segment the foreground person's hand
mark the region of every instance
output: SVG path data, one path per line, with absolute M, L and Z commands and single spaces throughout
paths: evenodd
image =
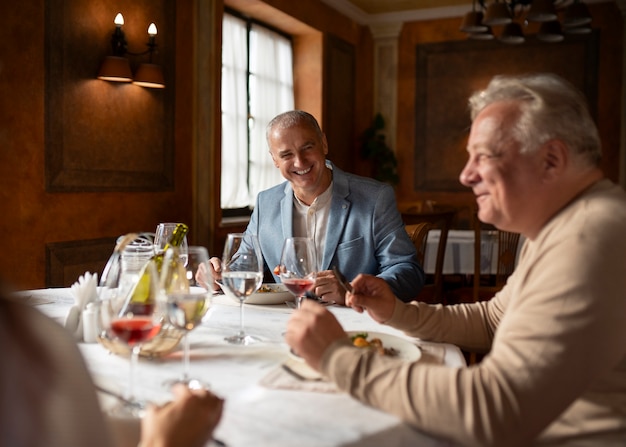
M 148 447 L 173 447 L 177 446 L 196 447 L 201 447 L 210 439 L 214 429 L 220 419 L 222 413 L 223 401 L 206 389 L 192 390 L 183 385 L 176 385 L 172 390 L 174 394 L 174 400 L 162 406 L 149 406 L 141 422 L 142 429 L 140 445 Z
M 333 314 L 324 307 L 310 300 L 304 300 L 300 309 L 296 310 L 288 321 L 285 339 L 294 352 L 304 358 L 309 365 L 318 370 L 319 370 L 321 358 L 327 348 L 335 341 L 341 338 L 347 337 L 347 335 Z
M 346 305 L 351 307 L 360 312 L 367 310 L 368 313 L 376 322 L 383 323 L 390 319 L 393 313 L 397 299 L 389 286 L 385 280 L 371 275 L 360 274 L 352 281 L 353 293 L 346 293 Z

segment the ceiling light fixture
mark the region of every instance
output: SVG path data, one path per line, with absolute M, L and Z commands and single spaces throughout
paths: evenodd
M 491 27 L 502 27 L 498 37 L 501 42 L 512 44 L 522 43 L 526 40 L 521 23 L 525 26 L 530 22 L 536 22 L 541 23 L 537 39 L 546 42 L 561 42 L 564 38 L 564 34 L 581 34 L 591 32 L 591 16 L 587 7 L 581 0 L 491 0 L 472 0 L 472 11 L 464 16 L 460 30 L 468 34 L 468 39 L 477 40 L 486 40 L 495 38 Z

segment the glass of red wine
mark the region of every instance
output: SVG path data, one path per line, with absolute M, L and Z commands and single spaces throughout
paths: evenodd
M 305 297 L 306 293 L 314 288 L 317 274 L 317 260 L 315 246 L 313 240 L 305 237 L 291 237 L 285 239 L 283 246 L 279 270 L 281 281 L 290 292 L 295 296 L 296 302 L 296 306 L 299 308 L 302 301 Z
M 147 276 L 148 282 L 142 285 L 144 293 L 140 301 L 136 298 L 139 294 L 132 291 L 125 293 L 119 293 L 119 289 L 112 287 L 106 287 L 100 292 L 98 309 L 99 315 L 99 323 L 105 337 L 112 342 L 128 346 L 130 353 L 129 382 L 124 396 L 125 400 L 109 410 L 111 414 L 123 417 L 140 417 L 146 404 L 136 399 L 134 392 L 135 373 L 142 344 L 152 340 L 160 331 L 164 317 L 163 303 L 159 296 L 159 279 L 156 265 L 152 260 L 145 267 L 153 272 Z

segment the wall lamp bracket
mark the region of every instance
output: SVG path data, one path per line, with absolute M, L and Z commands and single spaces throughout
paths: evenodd
M 148 29 L 149 38 L 147 44 L 147 49 L 142 52 L 135 53 L 128 51 L 128 47 L 125 35 L 122 29 L 125 20 L 120 12 L 114 17 L 115 29 L 111 36 L 112 56 L 105 57 L 97 77 L 102 80 L 113 82 L 131 82 L 136 85 L 152 88 L 165 88 L 165 82 L 161 66 L 153 63 L 153 56 L 157 51 L 156 37 L 157 33 L 157 29 L 155 24 L 151 23 Z M 134 78 L 131 70 L 129 61 L 126 55 L 137 56 L 143 56 L 147 54 L 149 55 L 148 63 L 141 63 L 137 69 Z

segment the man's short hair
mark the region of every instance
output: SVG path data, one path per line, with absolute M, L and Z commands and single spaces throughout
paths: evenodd
M 310 113 L 300 110 L 294 110 L 282 113 L 273 118 L 268 124 L 266 130 L 266 138 L 269 142 L 269 138 L 271 131 L 275 128 L 286 129 L 297 125 L 304 124 L 314 130 L 320 138 L 323 138 L 323 133 L 316 119 Z
M 469 99 L 469 103 L 472 120 L 487 106 L 496 102 L 510 101 L 519 103 L 521 113 L 511 135 L 521 144 L 520 152 L 530 152 L 539 148 L 542 144 L 551 139 L 558 139 L 565 143 L 573 155 L 582 159 L 592 165 L 597 166 L 601 159 L 601 145 L 597 128 L 589 112 L 586 99 L 581 92 L 565 80 L 554 74 L 545 73 L 519 76 L 495 76 L 485 90 L 474 93 Z

